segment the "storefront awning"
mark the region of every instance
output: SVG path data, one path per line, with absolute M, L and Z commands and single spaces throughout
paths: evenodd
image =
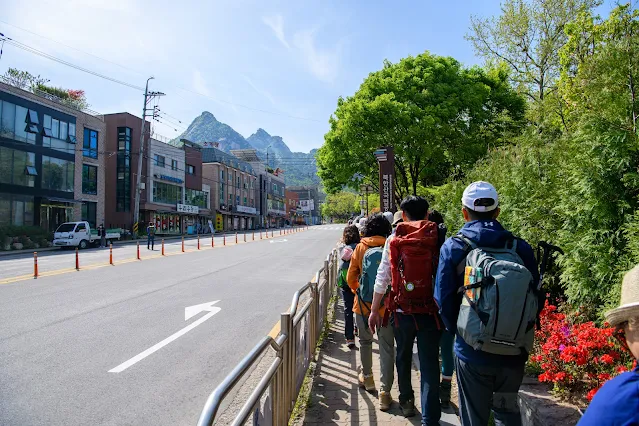
M 84 201 L 78 200 L 64 198 L 54 197 L 41 197 L 44 199 L 51 201 L 57 202 L 76 203 L 81 203 Z

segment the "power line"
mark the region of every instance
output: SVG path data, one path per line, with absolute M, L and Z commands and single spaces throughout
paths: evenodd
M 138 90 L 143 91 L 144 88 L 101 74 L 82 67 L 76 65 L 64 60 L 60 59 L 31 47 L 19 42 L 12 40 L 6 39 L 7 44 L 12 45 L 26 51 L 48 59 L 70 67 L 75 69 L 98 77 L 124 86 Z

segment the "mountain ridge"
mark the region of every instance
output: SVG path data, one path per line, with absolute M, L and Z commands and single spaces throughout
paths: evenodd
M 284 175 L 287 186 L 298 186 L 315 185 L 319 183 L 314 157 L 318 149 L 312 149 L 309 153 L 299 152 L 292 152 L 281 136 L 270 135 L 266 130 L 260 127 L 252 134 L 247 139 L 229 125 L 219 121 L 210 111 L 203 111 L 199 116 L 195 118 L 183 133 L 174 140 L 186 139 L 201 146 L 205 142 L 217 142 L 221 150 L 228 153 L 232 150 L 239 149 L 256 149 L 260 158 L 264 160 L 268 159 L 269 166 L 275 168 L 279 167 L 285 171 Z

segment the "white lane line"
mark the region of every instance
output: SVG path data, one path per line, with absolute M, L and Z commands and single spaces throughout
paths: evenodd
M 206 315 L 163 340 L 151 347 L 114 368 L 108 371 L 111 373 L 119 373 L 125 370 L 177 339 L 203 323 L 219 312 L 222 308 L 209 306 L 219 301 L 209 303 L 207 308 L 202 308 L 201 311 L 206 310 L 210 311 Z M 188 315 L 192 316 L 190 311 Z

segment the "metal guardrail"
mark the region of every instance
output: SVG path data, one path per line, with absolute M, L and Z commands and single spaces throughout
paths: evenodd
M 287 425 L 309 366 L 322 331 L 322 327 L 327 318 L 329 302 L 337 287 L 336 283 L 338 271 L 337 251 L 333 250 L 327 257 L 322 268 L 316 273 L 313 281 L 306 284 L 293 295 L 290 311 L 281 314 L 279 334 L 274 338 L 266 336 L 256 345 L 209 396 L 199 418 L 198 426 L 212 426 L 224 400 L 245 375 L 254 368 L 256 364 L 269 348 L 273 348 L 276 353 L 275 359 L 245 402 L 232 422 L 233 426 L 241 426 L 257 411 L 270 418 L 270 425 L 283 426 Z M 310 298 L 298 309 L 300 296 L 310 289 Z M 267 391 L 268 395 L 263 406 L 259 403 Z

